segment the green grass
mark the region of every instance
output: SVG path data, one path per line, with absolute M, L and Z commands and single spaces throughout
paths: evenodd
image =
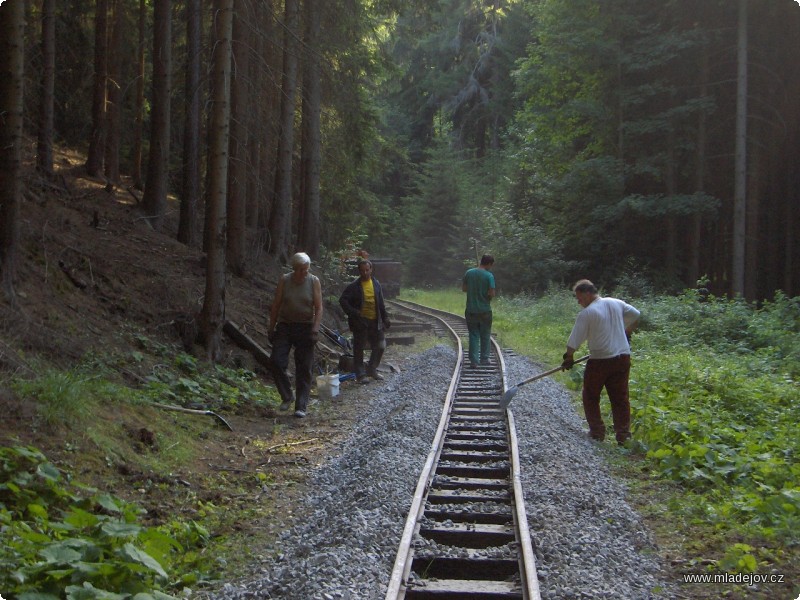
M 118 399 L 124 394 L 123 387 L 79 369 L 64 371 L 44 367 L 35 378 L 29 379 L 18 378 L 12 381 L 12 389 L 21 396 L 36 401 L 39 415 L 46 424 L 51 425 L 62 423 L 74 426 L 83 424 L 89 420 L 98 403 L 106 399 Z
M 145 408 L 157 403 L 218 411 L 235 410 L 239 404 L 246 403 L 277 406 L 281 403 L 274 386 L 265 386 L 255 374 L 245 369 L 236 369 L 204 363 L 189 355 L 139 336 L 135 339 L 145 352 L 135 351 L 129 354 L 87 355 L 79 365 L 67 371 L 41 367 L 34 377 L 15 376 L 8 383 L 15 393 L 35 407 L 41 425 L 54 428 L 65 426 L 82 433 L 80 444 L 92 444 L 107 456 L 107 461 L 123 461 L 141 465 L 145 469 L 168 472 L 190 462 L 203 452 L 203 444 L 196 429 L 183 418 L 181 425 L 160 428 L 147 422 L 149 412 L 164 410 L 155 407 Z M 141 426 L 152 430 L 155 443 L 146 453 L 132 445 L 121 445 L 118 440 L 132 436 L 117 413 L 124 407 L 136 407 Z M 119 374 L 141 365 L 147 360 L 149 373 L 136 388 L 125 385 Z
M 628 476 L 655 483 L 659 493 L 648 500 L 667 512 L 664 519 L 689 539 L 698 534 L 683 550 L 691 554 L 688 561 L 715 558 L 710 568 L 723 571 L 767 572 L 771 568 L 797 575 L 800 549 L 800 438 L 797 427 L 800 417 L 800 298 L 777 297 L 756 307 L 743 301 L 712 297 L 704 303 L 691 291 L 677 297 L 656 297 L 632 301 L 644 315 L 632 342 L 631 402 L 634 443 L 625 452 L 630 460 L 622 471 Z M 569 292 L 552 292 L 541 298 L 497 298 L 494 302 L 494 330 L 502 345 L 546 364 L 558 364 L 579 307 Z M 454 291 L 410 291 L 403 297 L 460 314 L 465 300 Z M 575 391 L 580 387 L 580 367 L 569 372 L 567 382 Z
M 493 321 L 492 330 L 501 347 L 507 347 L 545 364 L 556 366 L 560 363 L 574 319 L 580 309 L 573 295 L 568 290 L 560 293 L 556 292 L 540 298 L 521 296 L 508 298 L 498 297 L 493 300 Z M 465 294 L 459 290 L 448 290 L 442 291 L 409 289 L 402 294 L 403 299 L 434 307 L 456 314 L 463 315 L 465 304 Z
M 463 315 L 465 304 L 465 294 L 459 289 L 455 289 L 449 290 L 423 290 L 411 289 L 405 290 L 401 295 L 402 299 L 418 303 L 454 313 Z

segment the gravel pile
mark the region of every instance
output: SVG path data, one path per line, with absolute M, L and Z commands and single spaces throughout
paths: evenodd
M 253 567 L 254 576 L 248 581 L 225 584 L 219 591 L 203 596 L 212 600 L 264 598 L 295 600 L 372 600 L 384 597 L 411 499 L 438 423 L 455 355 L 452 349 L 440 346 L 408 359 L 402 371 L 364 389 L 374 400 L 339 453 L 310 475 L 308 495 L 296 512 L 302 516 L 283 534 L 275 552 Z M 526 505 L 536 556 L 541 591 L 543 599 L 627 599 L 674 598 L 663 582 L 650 535 L 633 509 L 624 501 L 625 489 L 607 473 L 599 447 L 585 435 L 582 419 L 573 411 L 567 391 L 548 379 L 520 388 L 511 406 L 516 421 Z M 541 370 L 518 356 L 506 355 L 510 385 Z M 259 555 L 258 540 L 253 540 L 252 555 Z

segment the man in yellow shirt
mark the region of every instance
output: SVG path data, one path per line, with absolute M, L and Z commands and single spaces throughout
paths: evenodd
M 367 260 L 361 260 L 358 265 L 360 277 L 346 287 L 340 298 L 340 305 L 348 317 L 348 323 L 353 336 L 354 369 L 358 382 L 364 384 L 369 383 L 369 378 L 382 381 L 383 377 L 377 370 L 386 347 L 384 331 L 390 329 L 390 322 L 386 310 L 381 285 L 372 275 L 372 263 Z M 364 365 L 364 349 L 368 343 L 371 349 L 370 357 L 366 369 Z

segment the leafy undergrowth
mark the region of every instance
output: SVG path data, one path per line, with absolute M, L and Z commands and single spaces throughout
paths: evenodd
M 147 527 L 139 521 L 144 511 L 140 507 L 109 494 L 74 484 L 39 451 L 28 447 L 0 447 L 0 473 L 5 483 L 0 484 L 0 520 L 3 530 L 3 543 L 0 549 L 0 588 L 21 600 L 56 600 L 66 593 L 66 598 L 75 600 L 92 598 L 149 600 L 175 598 L 162 590 L 180 590 L 187 586 L 194 586 L 209 577 L 208 564 L 199 553 L 209 540 L 208 531 L 196 522 L 173 521 L 159 527 Z
M 738 300 L 702 296 L 691 290 L 677 297 L 626 298 L 642 310 L 643 318 L 632 344 L 631 398 L 634 440 L 627 448 L 606 451 L 617 472 L 629 479 L 634 500 L 649 519 L 679 582 L 688 573 L 727 574 L 732 576 L 726 584 L 689 586 L 691 597 L 720 598 L 720 588 L 730 598 L 796 598 L 800 592 L 800 441 L 797 431 L 800 412 L 800 299 L 781 296 L 757 306 Z M 579 307 L 569 292 L 552 292 L 541 298 L 498 298 L 494 305 L 494 329 L 502 345 L 550 364 L 558 363 Z M 464 303 L 455 292 L 412 292 L 405 294 L 411 299 L 451 309 Z M 582 366 L 558 376 L 571 390 L 580 390 Z M 736 574 L 756 574 L 782 581 L 749 585 L 735 580 Z M 606 421 L 611 422 L 610 411 L 605 403 Z
M 20 372 L 3 382 L 22 406 L 31 409 L 26 432 L 20 427 L 6 432 L 0 456 L 0 591 L 20 600 L 155 599 L 181 596 L 214 583 L 224 573 L 235 576 L 234 548 L 240 547 L 243 521 L 255 525 L 272 510 L 268 498 L 258 505 L 259 516 L 245 499 L 254 497 L 282 477 L 292 481 L 292 473 L 278 473 L 271 466 L 250 469 L 231 465 L 227 447 L 242 455 L 245 445 L 262 450 L 270 440 L 286 440 L 282 425 L 264 428 L 264 420 L 278 403 L 276 390 L 246 368 L 207 364 L 162 342 L 156 342 L 140 333 L 129 332 L 130 352 L 112 351 L 102 356 L 88 354 L 81 363 L 66 371 L 43 365 L 27 373 Z M 157 404 L 217 414 L 220 419 L 160 408 Z M 227 431 L 222 421 L 235 423 L 237 435 Z M 46 453 L 28 441 L 47 447 Z
M 644 303 L 649 315 L 636 339 L 636 364 L 630 385 L 635 425 L 633 450 L 645 454 L 649 476 L 678 483 L 678 492 L 668 501 L 667 514 L 701 534 L 692 542 L 692 551 L 681 564 L 686 571 L 783 575 L 783 585 L 761 586 L 765 597 L 796 597 L 800 591 L 800 436 L 796 433 L 800 415 L 800 300 L 780 296 L 758 307 L 739 300 L 699 297 L 692 291 L 682 296 Z M 755 597 L 747 585 L 733 585 L 734 592 L 744 597 Z

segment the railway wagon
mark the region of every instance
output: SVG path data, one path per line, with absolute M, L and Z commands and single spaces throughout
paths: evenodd
M 373 275 L 380 283 L 383 289 L 385 298 L 395 298 L 399 295 L 401 286 L 402 267 L 402 263 L 390 258 L 374 258 L 370 257 L 369 259 L 373 266 Z M 347 261 L 347 270 L 350 276 L 355 277 L 359 276 L 357 265 L 358 261 L 353 259 Z
M 373 276 L 380 282 L 386 298 L 395 298 L 400 294 L 401 283 L 402 263 L 389 258 L 370 258 L 373 268 Z

